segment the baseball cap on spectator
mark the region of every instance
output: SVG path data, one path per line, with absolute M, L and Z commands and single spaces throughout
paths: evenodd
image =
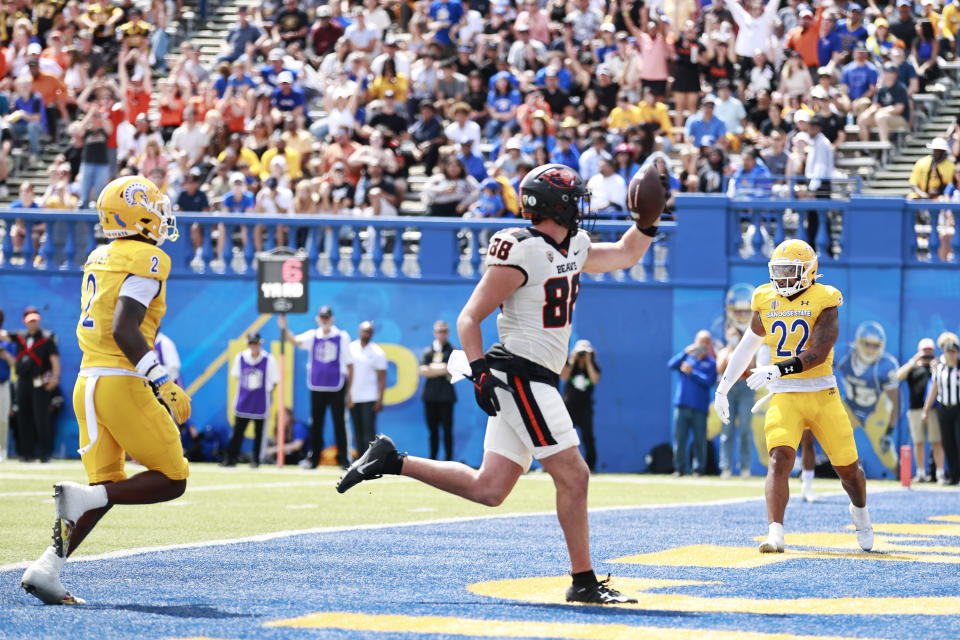
M 598 76 L 603 75 L 612 76 L 610 69 L 606 65 L 600 64 L 597 68 L 596 72 Z
M 501 188 L 500 182 L 494 178 L 488 177 L 483 180 L 480 184 L 480 189 L 491 189 L 498 192 Z
M 579 126 L 579 121 L 575 118 L 571 116 L 565 116 L 559 125 L 561 129 L 568 128 L 575 128 Z
M 530 28 L 529 24 L 525 23 L 520 23 L 522 24 L 516 25 L 515 29 L 518 33 L 521 32 L 529 32 Z
M 34 321 L 40 321 L 41 316 L 37 308 L 33 306 L 28 306 L 24 311 L 23 319 L 24 323 Z
M 502 5 L 498 5 L 493 8 L 493 13 L 496 14 L 501 15 L 505 14 L 507 10 L 505 6 Z
M 801 18 L 805 16 L 809 17 L 813 17 L 813 13 L 808 6 L 804 5 L 799 8 L 797 16 Z M 905 0 L 908 1 L 910 0 Z
M 551 77 L 555 78 L 558 77 L 558 73 L 556 69 L 551 67 L 550 67 L 545 70 L 545 77 Z
M 331 168 L 332 171 L 346 171 L 346 165 L 342 162 L 338 161 L 333 164 Z
M 364 14 L 364 7 L 361 5 L 356 5 L 358 6 L 354 6 L 350 12 L 350 15 L 355 16 L 359 16 Z
M 473 52 L 473 47 L 469 45 L 465 44 L 458 46 L 458 52 L 462 52 L 471 53 Z
M 825 100 L 829 100 L 829 96 L 826 90 L 822 86 L 818 85 L 812 89 L 810 94 L 812 98 Z
M 595 64 L 595 60 L 591 52 L 587 51 L 582 51 L 579 57 L 579 63 L 582 65 L 591 65 Z
M 616 33 L 616 28 L 612 22 L 606 22 L 601 25 L 600 30 L 605 32 Z
M 804 109 L 799 109 L 794 115 L 793 119 L 795 123 L 801 122 L 805 122 L 809 123 L 811 120 L 810 113 Z
M 935 344 L 932 338 L 924 338 L 919 341 L 918 346 L 918 351 L 935 351 Z
M 472 136 L 467 135 L 463 135 L 459 140 L 460 145 L 467 145 L 472 144 L 473 140 Z
M 42 48 L 40 44 L 36 42 L 31 42 L 27 48 L 27 55 L 30 56 L 36 55 L 39 56 L 42 52 Z
M 631 144 L 624 142 L 620 142 L 622 143 L 617 144 L 615 148 L 615 154 L 624 153 L 633 154 L 633 148 Z
M 812 140 L 811 136 L 805 132 L 799 132 L 794 137 L 794 144 L 801 142 L 807 144 L 811 144 Z
M 239 172 L 232 172 L 229 177 L 229 183 L 234 184 L 238 183 L 245 184 L 246 180 L 243 174 Z
M 277 77 L 278 84 L 293 84 L 293 76 L 291 72 L 286 70 L 279 73 Z
M 847 7 L 847 10 L 851 12 L 855 11 L 863 13 L 862 12 L 862 7 L 860 4 L 856 3 L 849 3 Z
M 949 145 L 946 139 L 941 137 L 937 137 L 932 140 L 926 147 L 931 150 L 941 150 L 949 153 L 950 149 Z
M 261 336 L 258 332 L 252 332 L 247 334 L 247 344 L 262 344 L 263 340 Z
M 584 339 L 580 339 L 575 343 L 572 351 L 575 353 L 582 352 L 586 352 L 591 353 L 595 351 L 592 345 L 588 340 Z
M 889 72 L 897 74 L 899 73 L 898 68 L 895 64 L 888 63 L 884 65 L 882 70 L 885 72 Z
M 702 98 L 701 103 L 704 106 L 709 104 L 711 106 L 715 104 L 716 100 L 715 95 L 709 94 Z
M 889 23 L 887 19 L 883 17 L 877 17 L 873 23 L 875 28 L 884 27 L 889 28 Z
M 189 171 L 187 175 L 188 179 L 197 180 L 201 180 L 203 173 L 200 167 L 192 167 Z
M 268 61 L 275 61 L 282 60 L 284 56 L 284 50 L 277 48 L 270 50 L 268 57 Z
M 317 18 L 328 18 L 332 17 L 332 12 L 331 8 L 327 5 L 322 5 L 317 8 L 316 13 Z
M 868 53 L 869 51 L 866 46 L 865 44 L 861 43 L 858 42 L 855 46 L 854 48 L 854 52 L 861 52 Z
M 912 7 L 912 3 L 911 0 L 897 0 L 896 4 L 897 8 L 903 6 Z
M 322 305 L 318 310 L 317 315 L 321 317 L 329 317 L 333 315 L 332 308 L 328 305 Z
M 520 140 L 514 137 L 508 140 L 505 144 L 505 150 L 512 150 L 514 149 L 519 150 L 523 149 Z
M 818 68 L 817 73 L 818 77 L 833 77 L 833 73 L 828 67 L 824 66 Z
M 821 114 L 818 113 L 813 116 L 809 118 L 809 125 L 822 128 L 827 124 L 827 118 Z

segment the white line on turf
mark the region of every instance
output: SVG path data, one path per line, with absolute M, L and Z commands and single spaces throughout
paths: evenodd
M 185 549 L 191 549 L 240 544 L 254 542 L 263 542 L 283 538 L 305 535 L 352 531 L 420 527 L 480 521 L 532 517 L 555 517 L 555 510 L 541 512 L 511 513 L 445 518 L 408 522 L 377 524 L 367 524 L 331 527 L 321 527 L 299 530 L 287 530 L 249 536 L 238 538 L 152 546 L 120 550 L 99 554 L 71 558 L 71 562 L 89 562 L 122 558 L 151 553 Z M 690 507 L 719 506 L 738 504 L 762 500 L 763 496 L 745 497 L 695 502 L 599 507 L 589 509 L 591 513 Z M 30 565 L 31 561 L 23 561 L 0 566 L 0 572 L 24 569 Z M 899 487 L 874 489 L 871 494 L 899 491 Z M 842 491 L 818 494 L 824 498 L 844 495 Z

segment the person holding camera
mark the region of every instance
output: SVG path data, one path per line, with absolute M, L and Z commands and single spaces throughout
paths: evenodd
M 937 412 L 930 412 L 925 420 L 922 415 L 925 396 L 932 375 L 935 355 L 935 342 L 930 338 L 924 338 L 919 341 L 917 353 L 897 370 L 897 380 L 907 382 L 909 398 L 909 405 L 907 416 L 914 447 L 914 456 L 917 471 L 913 482 L 927 482 L 931 480 L 927 472 L 925 444 L 929 442 L 936 469 L 936 479 L 941 484 L 945 483 L 944 462 L 944 453 L 941 441 L 941 432 Z
M 672 357 L 667 363 L 667 367 L 680 373 L 674 401 L 674 441 L 673 445 L 674 459 L 674 476 L 681 476 L 687 472 L 690 460 L 687 447 L 691 431 L 693 442 L 693 459 L 692 474 L 695 478 L 705 473 L 707 462 L 707 443 L 706 432 L 707 414 L 710 403 L 710 390 L 717 378 L 716 360 L 712 352 L 712 341 L 710 331 L 702 330 L 697 333 L 693 343 Z
M 576 342 L 566 363 L 561 372 L 560 377 L 564 382 L 563 399 L 574 425 L 579 429 L 585 452 L 585 460 L 591 472 L 596 471 L 596 449 L 593 428 L 593 391 L 600 378 L 600 368 L 596 361 L 596 353 L 589 340 L 581 339 Z

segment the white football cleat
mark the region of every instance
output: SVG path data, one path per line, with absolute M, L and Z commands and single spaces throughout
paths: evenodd
M 52 546 L 47 548 L 40 558 L 30 565 L 24 573 L 21 579 L 21 587 L 28 593 L 34 596 L 46 604 L 85 604 L 84 600 L 74 596 L 67 591 L 61 583 L 59 571 L 63 564 L 63 559 L 58 556 L 56 550 Z
M 813 489 L 812 485 L 802 485 L 802 498 L 804 502 L 811 503 L 817 502 L 819 498 Z
M 856 508 L 851 502 L 848 507 L 852 517 L 856 530 L 857 540 L 861 548 L 865 551 L 870 551 L 874 543 L 874 534 L 867 507 Z

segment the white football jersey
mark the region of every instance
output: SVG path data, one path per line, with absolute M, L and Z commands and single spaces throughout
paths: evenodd
M 524 283 L 503 302 L 497 321 L 500 341 L 509 352 L 543 366 L 556 373 L 560 373 L 567 359 L 575 305 L 579 290 L 579 276 L 589 252 L 591 242 L 588 234 L 582 229 L 559 245 L 546 235 L 530 227 L 505 229 L 496 233 L 491 239 L 486 258 L 487 266 L 506 266 L 518 269 L 526 276 Z

